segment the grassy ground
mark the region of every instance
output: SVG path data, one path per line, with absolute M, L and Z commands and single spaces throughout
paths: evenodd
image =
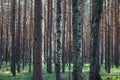
M 17 73 L 17 76 L 15 77 L 13 77 L 10 71 L 10 67 L 6 66 L 3 66 L 2 70 L 1 68 L 0 71 L 0 80 L 33 80 L 32 77 L 32 73 L 28 73 L 28 65 L 23 71 L 22 69 L 21 73 Z M 109 73 L 105 72 L 104 66 L 101 66 L 101 70 L 100 75 L 101 73 L 102 80 L 120 80 L 120 66 L 119 68 L 115 68 L 115 67 L 111 69 L 111 73 L 107 74 Z M 46 71 L 46 65 L 43 69 L 43 76 L 45 80 L 55 80 L 54 65 L 53 66 L 53 73 L 52 74 L 48 74 Z M 88 78 L 89 72 L 88 74 L 89 70 L 89 64 L 85 64 L 83 70 L 83 76 L 84 80 L 88 80 Z M 62 76 L 62 80 L 68 80 L 69 76 L 69 70 L 67 65 L 66 67 L 66 73 L 62 73 L 61 76 Z M 70 75 L 72 75 L 71 73 Z M 71 70 L 72 72 L 72 69 Z
M 18 75 L 14 77 L 14 75 L 13 77 L 10 71 L 10 67 L 6 66 L 3 66 L 1 70 L 0 68 L 0 80 L 32 80 L 32 73 L 28 73 L 28 67 L 25 68 L 25 70 L 22 70 L 21 73 L 17 73 L 16 75 Z

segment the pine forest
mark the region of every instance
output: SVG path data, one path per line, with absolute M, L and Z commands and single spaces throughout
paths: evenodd
M 0 80 L 120 80 L 120 0 L 0 0 Z

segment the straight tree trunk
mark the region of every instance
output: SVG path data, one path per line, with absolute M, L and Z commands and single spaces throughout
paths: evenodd
M 62 28 L 61 24 L 62 16 L 61 17 L 62 11 L 62 5 L 61 7 L 62 0 L 58 0 L 57 3 L 57 16 L 56 29 L 57 35 L 56 33 L 57 46 L 56 59 L 55 65 L 56 71 L 56 80 L 61 80 L 61 76 L 60 72 L 61 68 L 60 64 L 61 56 L 61 49 L 62 51 L 61 46 L 61 36 L 62 32 L 61 28 Z
M 104 16 L 105 14 L 105 69 L 107 72 L 108 68 L 108 64 L 107 66 L 108 60 L 108 32 L 107 19 L 107 8 L 106 4 L 107 6 L 107 1 L 105 0 L 104 5 L 105 3 L 105 8 L 104 6 L 105 11 Z
M 118 29 L 120 29 L 119 24 L 119 5 L 118 0 L 115 0 L 115 30 L 116 32 L 115 35 L 116 33 L 115 38 L 115 66 L 118 67 L 119 67 L 119 43 L 120 45 L 119 40 L 119 34 L 120 30 Z
M 21 27 L 21 13 L 20 15 L 21 11 L 21 7 L 20 0 L 19 0 L 18 5 L 19 9 L 18 7 L 18 26 L 17 31 L 16 44 L 17 50 L 16 51 L 17 57 L 16 55 L 17 59 L 17 63 L 16 61 L 17 65 L 17 70 L 19 74 L 20 72 L 20 58 L 21 54 L 20 47 L 20 41 Z
M 49 40 L 48 38 L 49 42 L 48 40 L 49 44 L 49 48 L 48 51 L 49 49 L 48 54 L 48 59 L 47 64 L 48 62 L 47 66 L 48 64 L 47 68 L 48 66 L 48 72 L 51 73 L 52 73 L 52 16 L 53 18 L 52 13 L 53 15 L 52 11 L 53 7 L 52 6 L 53 2 L 52 4 L 53 0 L 48 0 L 48 34 Z
M 90 67 L 89 80 L 101 80 L 100 74 L 99 63 L 99 59 L 96 59 L 100 56 L 98 55 L 99 43 L 98 37 L 99 31 L 99 22 L 100 24 L 102 10 L 103 0 L 94 0 L 93 3 L 92 17 L 91 24 L 91 44 L 90 59 Z
M 61 4 L 63 4 L 62 9 L 63 7 L 63 12 L 62 25 L 62 31 L 63 29 L 62 38 L 62 72 L 65 73 L 65 29 L 66 17 L 66 0 L 62 0 L 63 3 Z
M 111 53 L 111 66 L 113 66 L 114 60 L 113 61 L 114 57 L 113 58 L 114 54 L 114 49 L 113 44 L 114 46 L 113 41 L 114 43 L 113 38 L 113 34 L 114 36 L 113 31 L 114 33 L 113 28 L 114 27 L 113 20 L 114 22 L 113 18 L 114 20 L 113 15 L 113 2 L 115 1 L 111 1 L 111 22 L 110 20 L 111 26 L 111 50 L 112 48 Z
M 27 19 L 27 4 L 28 0 L 24 0 L 24 11 L 23 24 L 23 52 L 22 57 L 23 63 L 22 68 L 24 69 L 26 63 L 26 59 L 27 49 L 27 43 L 28 45 L 27 40 L 27 23 L 26 25 L 27 21 L 26 23 Z
M 73 60 L 72 54 L 73 56 L 72 49 L 72 22 L 71 24 L 72 20 L 71 21 L 72 17 L 72 14 L 71 16 L 72 12 L 72 0 L 69 0 L 68 3 L 69 9 L 68 7 L 69 11 L 68 15 L 69 19 L 68 17 L 68 23 L 69 35 L 69 39 L 68 37 L 69 41 L 68 53 L 68 57 L 69 63 L 68 61 L 69 67 L 69 80 L 71 80 L 71 64 Z
M 33 34 L 32 36 L 33 30 L 33 0 L 31 0 L 31 12 L 30 10 L 31 14 L 30 17 L 30 21 L 29 34 L 29 74 L 31 72 L 31 68 L 32 60 L 32 42 Z
M 73 23 L 72 21 L 73 29 L 73 53 L 74 57 L 73 64 L 73 80 L 82 80 L 82 0 L 75 0 L 77 1 L 72 0 L 72 4 L 73 18 Z
M 47 33 L 46 30 L 47 32 L 46 25 L 46 4 L 44 4 L 44 64 L 46 61 L 47 57 L 46 52 L 47 54 L 46 50 L 46 46 L 47 40 L 46 42 L 47 38 L 47 34 L 46 36 Z
M 35 6 L 34 13 L 35 11 L 34 16 L 34 35 L 33 50 L 33 66 L 34 68 L 33 67 L 34 71 L 33 73 L 34 79 L 35 80 L 43 80 L 42 77 L 42 1 L 40 0 L 35 0 Z
M 7 23 L 6 28 L 6 51 L 5 49 L 6 53 L 5 51 L 6 57 L 5 62 L 6 60 L 6 66 L 8 64 L 9 58 L 9 27 L 10 29 L 9 22 L 10 22 L 9 17 L 10 16 L 9 13 L 9 7 L 10 9 L 9 5 L 9 3 L 10 5 L 9 0 L 7 0 L 8 2 L 7 6 L 8 4 L 7 8 L 8 8 L 6 17 L 7 21 L 6 25 Z
M 84 59 L 85 61 L 84 56 L 85 58 L 85 52 L 84 54 L 85 50 L 85 46 L 84 33 L 84 10 L 85 12 L 84 5 L 85 7 L 85 2 L 86 1 L 82 0 L 82 17 L 83 15 L 82 22 L 82 39 L 83 37 L 82 44 L 82 64 L 84 64 Z M 91 7 L 91 6 L 90 5 L 90 7 Z
M 110 55 L 111 51 L 110 53 L 111 49 L 109 48 L 111 48 L 110 43 L 111 45 L 110 40 L 111 42 L 110 35 L 110 29 L 111 31 L 110 27 L 111 29 L 110 16 L 110 8 L 111 4 L 109 3 L 112 1 L 108 0 L 108 64 L 107 62 L 108 67 L 107 72 L 110 73 L 111 61 L 111 56 L 110 58 L 111 54 Z
M 2 16 L 1 14 L 1 19 L 0 32 L 0 69 L 2 64 L 2 60 L 3 48 L 3 0 L 1 0 L 1 9 L 2 13 L 1 11 Z
M 16 77 L 16 59 L 15 46 L 16 48 L 15 41 L 15 8 L 16 0 L 12 0 L 12 7 L 11 16 L 11 20 L 12 34 L 12 48 L 11 61 L 11 71 L 14 77 L 15 75 Z

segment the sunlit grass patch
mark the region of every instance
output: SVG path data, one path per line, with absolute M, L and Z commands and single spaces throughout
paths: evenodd
M 112 76 L 101 75 L 103 76 L 101 76 L 103 80 L 120 80 L 120 76 L 110 75 Z
M 17 73 L 16 71 L 16 76 L 12 76 L 12 72 L 11 74 L 9 65 L 2 67 L 0 71 L 0 80 L 32 80 L 32 73 L 28 73 L 28 66 L 23 70 L 21 70 L 21 73 Z

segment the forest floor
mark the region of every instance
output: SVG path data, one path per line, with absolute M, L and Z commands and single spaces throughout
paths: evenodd
M 21 73 L 17 73 L 17 76 L 13 77 L 10 71 L 10 67 L 6 66 L 3 66 L 1 70 L 0 68 L 0 80 L 33 80 L 32 74 L 34 73 L 28 73 L 28 66 L 26 66 L 24 70 L 21 70 Z M 100 75 L 101 73 L 102 80 L 120 80 L 120 67 L 118 68 L 114 68 L 116 67 L 111 68 L 111 73 L 107 73 L 104 68 L 104 66 L 101 66 L 101 70 Z M 55 73 L 49 74 L 46 72 L 46 65 L 43 70 L 44 70 L 43 73 L 43 78 L 46 80 L 55 80 Z M 89 70 L 89 64 L 85 64 L 83 68 L 83 77 L 84 79 L 82 80 L 88 80 Z M 66 67 L 66 71 L 65 69 L 66 72 L 61 74 L 62 78 L 62 80 L 69 80 L 69 70 L 67 65 Z M 54 64 L 53 66 L 53 73 L 54 71 Z M 72 76 L 72 73 L 70 73 L 70 76 Z M 72 72 L 72 69 L 71 70 Z

